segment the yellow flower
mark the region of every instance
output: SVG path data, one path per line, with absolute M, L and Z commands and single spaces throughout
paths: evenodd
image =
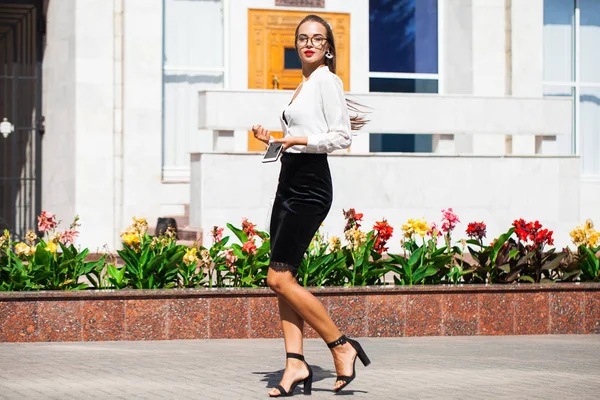
M 406 223 L 402 225 L 402 228 L 401 228 L 404 233 L 404 235 L 406 238 L 410 238 L 412 237 L 414 233 L 414 229 L 413 227 L 414 221 L 413 219 L 409 219 Z
M 29 245 L 33 246 L 33 245 L 37 239 L 37 235 L 31 230 L 28 230 L 25 237 Z
M 341 248 L 341 242 L 340 238 L 336 236 L 332 236 L 329 240 L 329 247 L 328 245 L 329 252 L 336 252 L 340 250 Z
M 21 242 L 15 245 L 15 251 L 18 256 L 25 255 L 29 255 L 27 254 L 29 251 L 29 246 L 25 243 Z
M 199 261 L 199 260 L 196 254 L 197 254 L 197 249 L 195 248 L 189 248 L 183 258 L 183 262 L 187 265 L 190 265 Z
M 422 237 L 424 237 L 431 228 L 429 224 L 423 219 L 419 219 L 415 220 L 410 218 L 406 223 L 402 225 L 402 229 L 406 238 L 412 238 L 413 235 L 416 234 Z
M 207 249 L 202 249 L 200 253 L 200 256 L 203 264 L 207 265 L 211 263 L 212 261 L 212 259 L 210 255 L 210 251 Z
M 154 248 L 161 247 L 161 248 L 166 246 L 168 243 L 170 239 L 168 237 L 162 236 L 158 237 L 154 236 L 150 244 L 150 247 L 154 249 Z
M 53 242 L 54 241 L 50 241 L 47 243 L 47 247 L 46 245 L 45 250 L 51 253 L 55 253 L 56 252 L 58 247 L 57 243 Z
M 165 236 L 169 239 L 176 239 L 177 237 L 177 232 L 174 227 L 173 227 L 169 225 L 166 230 L 165 232 Z
M 585 230 L 581 229 L 582 228 L 577 227 L 570 232 L 570 235 L 574 244 L 577 246 L 579 246 L 582 244 L 586 243 L 586 235 Z
M 144 235 L 146 232 L 148 228 L 148 224 L 146 219 L 144 218 L 139 218 L 133 217 L 134 222 L 132 226 L 133 230 L 142 235 Z
M 358 250 L 366 241 L 367 234 L 361 231 L 355 227 L 353 227 L 345 232 L 345 238 L 350 244 L 351 249 Z
M 593 230 L 594 226 L 593 221 L 591 219 L 587 219 L 585 225 L 585 229 L 588 230 Z
M 584 245 L 590 248 L 596 247 L 600 238 L 600 233 L 594 229 L 594 225 L 592 220 L 588 219 L 583 226 L 578 226 L 571 231 L 570 235 L 574 244 L 578 246 Z
M 140 243 L 140 235 L 136 232 L 126 231 L 121 234 L 121 238 L 122 238 L 124 243 L 130 247 L 134 247 Z
M 593 248 L 595 248 L 600 238 L 600 232 L 596 231 L 591 232 L 593 233 L 589 233 L 588 241 L 587 243 L 588 247 Z
M 417 234 L 423 238 L 431 228 L 424 219 L 419 219 L 415 221 L 414 220 L 414 224 L 413 228 L 416 234 Z

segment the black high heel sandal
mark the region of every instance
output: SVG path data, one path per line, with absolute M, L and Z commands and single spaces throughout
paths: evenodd
M 338 392 L 349 384 L 355 379 L 356 375 L 355 368 L 356 360 L 357 356 L 361 361 L 365 367 L 369 365 L 370 361 L 368 357 L 359 342 L 355 340 L 348 338 L 343 335 L 337 340 L 326 345 L 330 348 L 329 349 L 348 343 L 354 348 L 357 354 L 354 358 L 353 363 L 353 372 L 351 376 L 346 376 L 338 375 L 336 380 L 345 382 L 338 388 L 334 389 L 334 392 Z
M 304 362 L 308 369 L 309 373 L 308 377 L 297 381 L 293 382 L 288 392 L 280 385 L 276 385 L 274 388 L 278 389 L 280 393 L 277 395 L 268 395 L 271 397 L 287 397 L 292 396 L 295 388 L 300 382 L 303 382 L 303 395 L 311 395 L 312 390 L 312 386 L 313 374 L 311 367 L 305 362 L 304 356 L 296 353 L 286 353 L 286 358 L 292 358 L 300 360 Z

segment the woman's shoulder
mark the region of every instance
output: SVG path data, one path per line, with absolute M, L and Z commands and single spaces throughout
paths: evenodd
M 315 79 L 314 80 L 318 82 L 330 83 L 333 82 L 338 86 L 343 87 L 343 83 L 341 79 L 334 73 L 330 71 L 328 67 L 321 67 L 315 70 L 311 76 L 311 80 Z

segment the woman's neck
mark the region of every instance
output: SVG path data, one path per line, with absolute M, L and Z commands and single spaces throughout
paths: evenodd
M 322 64 L 304 64 L 302 68 L 303 80 L 304 81 L 305 81 L 309 79 L 311 74 L 316 70 L 321 67 L 325 67 L 326 66 L 323 62 Z

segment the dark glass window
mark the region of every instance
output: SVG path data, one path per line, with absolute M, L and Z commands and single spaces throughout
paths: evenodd
M 384 78 L 370 78 L 369 82 L 370 84 L 370 92 L 386 92 L 409 93 L 438 93 L 438 80 L 412 79 Z
M 438 73 L 438 29 L 437 0 L 370 0 L 370 24 L 369 28 L 370 38 L 370 72 L 423 73 Z
M 301 62 L 298 56 L 297 52 L 295 48 L 285 48 L 284 51 L 284 69 L 301 69 L 302 67 Z

